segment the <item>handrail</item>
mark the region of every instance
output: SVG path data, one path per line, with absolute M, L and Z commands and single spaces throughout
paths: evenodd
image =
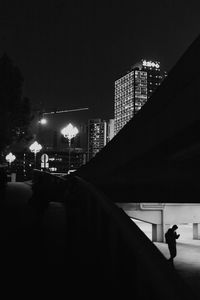
M 182 295 L 181 286 L 184 286 L 177 274 L 169 267 L 167 262 L 163 256 L 154 245 L 128 216 L 125 212 L 114 203 L 95 187 L 81 178 L 76 176 L 72 176 L 70 188 L 65 199 L 67 227 L 68 229 L 68 237 L 67 241 L 68 245 L 72 245 L 70 255 L 76 267 L 81 266 L 82 271 L 86 269 L 92 274 L 88 281 L 93 280 L 94 274 L 101 284 L 109 282 L 109 286 L 113 286 L 115 292 L 119 289 L 126 291 L 127 287 L 133 288 L 136 298 L 140 296 L 143 299 L 144 294 L 147 299 L 151 298 L 151 292 L 153 299 L 179 299 L 179 295 Z M 163 292 L 167 281 L 168 287 L 163 296 Z M 187 287 L 185 293 L 187 296 Z
M 66 269 L 75 285 L 83 288 L 92 286 L 96 290 L 101 289 L 106 293 L 111 292 L 111 296 L 117 296 L 120 292 L 125 296 L 128 288 L 134 291 L 135 298 L 146 299 L 153 298 L 154 300 L 167 299 L 173 299 L 180 300 L 187 299 L 182 296 L 183 290 L 186 297 L 192 293 L 187 288 L 179 277 L 169 265 L 163 255 L 128 216 L 126 213 L 94 186 L 81 178 L 74 175 L 69 175 L 64 178 L 59 178 L 54 175 L 41 172 L 35 171 L 34 183 L 37 196 L 44 196 L 43 201 L 36 201 L 48 214 L 48 205 L 44 208 L 44 203 L 49 203 L 52 201 L 57 201 L 61 202 L 65 210 L 66 225 L 66 246 L 65 250 L 66 262 Z M 47 193 L 46 188 L 50 188 L 51 193 Z

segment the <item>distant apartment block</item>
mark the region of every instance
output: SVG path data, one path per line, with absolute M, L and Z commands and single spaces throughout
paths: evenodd
M 96 155 L 114 136 L 114 121 L 115 120 L 111 119 L 108 121 L 103 120 L 98 118 L 99 119 L 92 119 L 88 120 L 88 161 Z

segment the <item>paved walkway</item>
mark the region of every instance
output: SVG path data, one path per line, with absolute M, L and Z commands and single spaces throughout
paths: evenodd
M 21 200 L 27 199 L 32 196 L 31 185 L 31 181 L 27 181 L 25 182 L 17 182 L 13 183 L 9 182 L 7 183 L 6 192 L 6 196 L 7 200 L 9 200 L 14 198 L 16 199 L 18 203 Z
M 180 238 L 177 242 L 177 256 L 174 260 L 174 266 L 180 276 L 184 279 L 186 283 L 192 287 L 196 294 L 200 294 L 200 240 L 192 240 L 192 224 L 184 224 L 179 226 L 177 233 L 180 233 Z M 145 233 L 151 241 L 151 225 L 143 222 L 136 221 L 136 223 L 141 230 Z M 162 243 L 154 242 L 154 244 L 162 253 L 168 260 L 169 254 L 168 247 L 166 243 Z
M 187 243 L 183 243 L 177 242 L 177 256 L 174 261 L 174 264 L 175 268 L 180 275 L 194 290 L 200 294 L 200 241 L 198 241 L 198 245 L 191 243 L 192 244 Z M 166 244 L 164 243 L 154 243 L 158 248 L 164 255 L 167 258 L 169 258 L 169 252 Z

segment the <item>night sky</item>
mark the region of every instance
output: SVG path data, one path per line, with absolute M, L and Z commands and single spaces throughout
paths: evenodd
M 142 58 L 160 60 L 162 69 L 169 71 L 188 47 L 198 35 L 200 31 L 200 0 L 181 1 L 177 0 L 127 1 L 97 1 L 71 1 L 53 0 L 45 1 L 41 0 L 9 1 L 0 4 L 0 54 L 6 51 L 22 72 L 24 79 L 24 95 L 29 97 L 34 107 L 39 107 L 40 102 L 47 111 L 54 109 L 67 109 L 83 107 L 89 107 L 88 111 L 82 112 L 85 118 L 112 118 L 114 102 L 114 81 L 132 65 Z

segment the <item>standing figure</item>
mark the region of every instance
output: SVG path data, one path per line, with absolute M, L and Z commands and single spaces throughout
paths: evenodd
M 176 256 L 177 252 L 176 245 L 176 239 L 178 239 L 180 235 L 181 234 L 177 234 L 176 231 L 178 228 L 178 226 L 177 225 L 173 225 L 171 229 L 170 227 L 167 232 L 165 234 L 166 243 L 168 244 L 169 252 L 170 252 L 170 256 L 169 260 L 173 265 L 173 260 Z

